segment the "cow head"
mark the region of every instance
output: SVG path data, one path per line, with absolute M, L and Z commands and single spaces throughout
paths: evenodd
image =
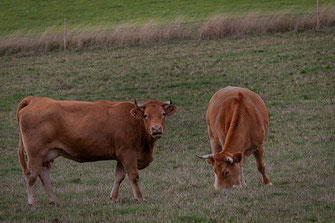
M 136 107 L 131 110 L 130 112 L 132 116 L 138 119 L 143 119 L 146 130 L 153 138 L 159 138 L 163 135 L 165 127 L 165 118 L 169 116 L 172 116 L 178 109 L 176 106 L 172 105 L 172 100 L 164 102 L 157 100 L 155 100 L 149 101 L 144 104 L 138 104 L 136 100 L 136 98 L 134 98 L 134 102 L 136 106 Z
M 234 186 L 240 186 L 241 184 L 240 173 L 240 163 L 242 158 L 242 154 L 240 153 L 231 154 L 225 153 L 218 153 L 214 155 L 210 154 L 201 156 L 197 155 L 197 157 L 204 159 L 206 159 L 207 163 L 213 166 L 213 169 L 215 173 L 215 182 L 214 186 L 216 189 L 223 188 L 230 188 Z

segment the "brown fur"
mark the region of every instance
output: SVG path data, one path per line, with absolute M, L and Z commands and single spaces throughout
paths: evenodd
M 32 206 L 35 202 L 34 188 L 37 177 L 40 178 L 52 203 L 58 203 L 51 189 L 49 171 L 55 159 L 60 156 L 79 162 L 87 162 L 103 160 L 116 160 L 118 164 L 115 173 L 116 180 L 110 198 L 116 203 L 119 186 L 126 174 L 132 183 L 135 200 L 143 200 L 142 196 L 138 186 L 138 170 L 147 167 L 153 160 L 153 149 L 157 138 L 152 131 L 163 134 L 165 126 L 165 117 L 163 113 L 167 116 L 173 115 L 178 108 L 172 105 L 165 107 L 162 101 L 155 100 L 145 103 L 143 108 L 137 108 L 133 102 L 111 102 L 103 101 L 91 102 L 69 101 L 57 101 L 47 98 L 30 97 L 23 98 L 18 106 L 17 113 L 20 140 L 18 153 L 23 172 L 26 176 L 28 191 L 28 201 Z M 144 119 L 140 116 L 133 117 L 135 109 L 140 114 L 148 113 L 150 118 Z M 23 151 L 24 146 L 28 159 L 28 164 L 26 164 Z
M 243 173 L 242 167 L 245 163 L 248 156 L 252 153 L 255 155 L 258 169 L 262 174 L 264 184 L 271 184 L 265 173 L 265 168 L 262 160 L 263 154 L 263 141 L 268 129 L 269 121 L 266 107 L 262 99 L 255 93 L 245 88 L 231 87 L 227 87 L 217 91 L 210 100 L 206 116 L 208 127 L 208 132 L 212 150 L 213 158 L 207 158 L 207 162 L 213 166 L 217 179 L 216 187 L 229 188 L 233 186 L 239 186 L 244 184 Z

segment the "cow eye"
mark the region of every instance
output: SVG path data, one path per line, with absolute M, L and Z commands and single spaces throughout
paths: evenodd
M 162 114 L 163 117 L 166 117 L 166 113 L 164 111 Z
M 143 116 L 144 119 L 147 119 L 148 117 L 147 113 L 146 115 L 145 113 Z

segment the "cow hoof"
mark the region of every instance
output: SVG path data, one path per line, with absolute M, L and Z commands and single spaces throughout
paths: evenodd
M 33 204 L 28 204 L 29 208 L 32 210 L 36 210 L 37 206 L 37 204 L 35 203 Z
M 135 201 L 139 203 L 142 202 L 146 201 L 145 200 L 144 198 L 140 198 L 139 200 L 139 198 L 135 198 Z
M 56 201 L 52 201 L 48 204 L 50 205 L 55 206 L 60 206 L 60 203 Z
M 109 197 L 113 204 L 115 204 L 119 202 L 119 199 L 118 198 L 114 198 L 111 196 Z
M 119 200 L 117 199 L 113 199 L 111 198 L 112 203 L 115 204 L 119 203 Z

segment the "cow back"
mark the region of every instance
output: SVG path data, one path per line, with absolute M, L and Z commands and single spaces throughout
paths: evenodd
M 143 147 L 145 134 L 142 120 L 138 120 L 131 116 L 130 111 L 135 105 L 129 102 L 107 102 L 103 101 L 93 102 L 67 101 L 58 101 L 47 98 L 39 98 L 35 97 L 28 106 L 21 110 L 19 114 L 22 130 L 28 140 L 36 140 L 45 147 L 45 151 L 55 148 L 61 148 L 64 153 L 63 155 L 68 158 L 83 162 L 110 159 L 116 159 L 119 152 L 125 147 L 130 147 L 135 150 Z
M 220 90 L 214 94 L 210 101 L 206 115 L 206 119 L 210 132 L 217 143 L 224 145 L 229 131 L 231 132 L 231 136 L 237 141 L 243 141 L 243 147 L 254 146 L 251 144 L 257 144 L 262 143 L 268 128 L 268 115 L 266 107 L 262 99 L 255 93 L 246 88 L 232 87 L 227 87 Z

